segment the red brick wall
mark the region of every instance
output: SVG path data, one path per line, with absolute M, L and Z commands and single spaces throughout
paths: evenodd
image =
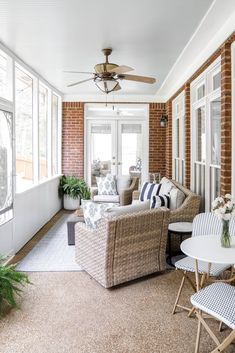
M 160 172 L 163 176 L 165 175 L 166 167 L 165 151 L 166 147 L 166 128 L 160 127 L 160 119 L 162 115 L 166 115 L 166 107 L 164 103 L 151 103 L 149 107 L 149 172 Z
M 172 141 L 171 110 L 172 100 L 180 94 L 185 89 L 185 186 L 190 187 L 191 164 L 190 163 L 190 153 L 191 148 L 190 143 L 190 83 L 198 77 L 204 70 L 208 68 L 219 55 L 221 55 L 221 194 L 227 193 L 231 193 L 231 117 L 232 119 L 231 112 L 231 44 L 235 39 L 235 31 L 206 61 L 187 81 L 168 101 L 166 105 L 170 123 L 166 133 L 166 174 L 171 177 L 171 167 L 172 155 L 170 151 L 172 148 Z
M 74 175 L 82 179 L 84 175 L 84 103 L 78 102 L 63 102 L 62 123 L 62 173 L 70 175 Z

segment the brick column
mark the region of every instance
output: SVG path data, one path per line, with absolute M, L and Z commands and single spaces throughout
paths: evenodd
M 73 175 L 80 178 L 84 178 L 84 103 L 78 102 L 63 102 L 62 128 L 62 173 L 69 175 Z
M 184 185 L 185 187 L 190 189 L 190 184 L 191 178 L 190 180 L 191 174 L 191 131 L 190 120 L 191 122 L 190 115 L 190 84 L 186 82 L 185 87 L 185 116 L 184 121 L 185 133 L 185 137 L 184 156 L 185 162 L 184 167 L 185 165 Z
M 166 161 L 165 157 L 166 141 L 166 128 L 160 127 L 160 119 L 162 115 L 166 115 L 166 108 L 165 103 L 151 103 L 149 106 L 149 172 L 160 172 L 163 177 L 166 172 Z
M 166 112 L 168 117 L 168 121 L 166 129 L 166 148 L 165 152 L 166 158 L 166 175 L 168 178 L 172 178 L 172 100 L 168 100 L 166 104 Z
M 227 193 L 231 193 L 231 148 L 232 142 L 231 121 L 232 117 L 231 108 L 232 104 L 231 91 L 231 43 L 225 43 L 221 49 L 221 189 L 220 191 L 222 196 Z

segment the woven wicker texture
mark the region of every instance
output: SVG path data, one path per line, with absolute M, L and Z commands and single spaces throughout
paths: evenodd
M 121 216 L 111 220 L 103 219 L 96 230 L 92 229 L 81 223 L 77 223 L 75 227 L 75 244 L 76 260 L 82 268 L 98 281 L 102 285 L 107 288 L 159 271 L 165 270 L 166 263 L 165 258 L 168 225 L 169 221 L 169 211 L 165 209 L 155 209 Z

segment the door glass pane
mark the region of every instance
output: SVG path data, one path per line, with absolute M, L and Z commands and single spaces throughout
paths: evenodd
M 211 102 L 211 164 L 218 165 L 220 165 L 220 154 L 221 134 L 221 103 L 220 98 L 216 100 Z
M 12 114 L 5 112 L 1 110 L 0 113 L 0 224 L 7 220 L 6 217 L 11 211 L 13 199 L 12 191 L 13 187 L 12 170 Z
M 91 128 L 91 137 L 90 141 L 91 145 L 90 144 L 91 150 L 91 185 L 94 186 L 96 185 L 96 176 L 103 176 L 111 172 L 111 167 L 112 155 L 112 135 L 111 124 L 101 123 L 92 123 Z M 115 157 L 112 162 L 115 163 Z
M 196 116 L 197 136 L 197 147 L 196 151 L 197 155 L 196 156 L 196 160 L 200 162 L 205 162 L 206 157 L 205 130 L 205 107 L 201 107 L 196 110 Z
M 121 169 L 121 174 L 124 175 L 134 174 L 136 173 L 139 177 L 142 169 L 142 128 L 141 124 L 121 124 L 121 162 L 122 160 Z
M 54 175 L 58 174 L 58 120 L 59 106 L 58 102 L 59 102 L 58 96 L 57 96 L 53 94 L 52 97 L 52 175 Z
M 39 180 L 41 181 L 47 178 L 48 173 L 47 168 L 47 129 L 48 107 L 48 91 L 44 86 L 40 85 L 39 86 Z
M 16 99 L 16 124 L 15 128 L 16 140 L 16 188 L 17 192 L 25 190 L 33 184 L 33 139 L 32 135 L 33 125 L 32 115 L 33 107 L 33 79 L 28 75 L 16 66 L 15 75 L 16 79 L 15 83 L 16 87 L 16 91 L 15 95 Z
M 12 90 L 12 79 L 11 81 L 12 73 L 12 59 L 6 54 L 4 52 L 0 50 L 0 97 L 11 100 L 12 98 L 12 93 L 11 88 Z

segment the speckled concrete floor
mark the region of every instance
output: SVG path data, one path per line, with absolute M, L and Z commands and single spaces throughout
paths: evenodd
M 185 312 L 178 313 L 172 317 L 171 312 L 179 282 L 179 278 L 173 270 L 167 273 L 152 277 L 110 290 L 104 289 L 84 272 L 36 273 L 31 273 L 30 278 L 33 284 L 27 287 L 21 300 L 21 310 L 12 310 L 0 323 L 0 353 L 127 353 L 193 353 L 197 324 L 195 319 L 188 319 Z M 203 332 L 200 353 L 208 353 L 214 346 L 207 334 Z M 217 331 L 219 325 L 213 322 L 212 327 Z M 185 297 L 189 296 L 190 290 L 186 290 Z M 227 352 L 235 352 L 234 346 Z

